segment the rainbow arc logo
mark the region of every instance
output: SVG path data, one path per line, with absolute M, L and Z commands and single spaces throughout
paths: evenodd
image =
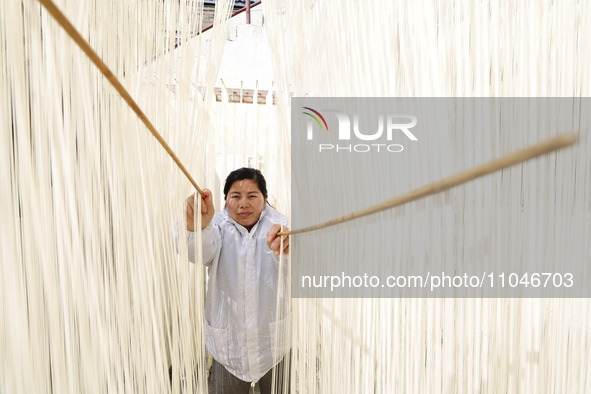
M 303 112 L 302 113 L 307 115 L 314 119 L 318 124 L 320 126 L 321 130 L 324 130 L 324 127 L 322 125 L 323 122 L 327 132 L 328 128 L 327 123 L 321 113 L 309 107 L 301 107 L 304 109 L 310 111 L 310 112 Z M 318 116 L 322 121 L 322 123 L 319 121 Z M 310 113 L 311 112 L 314 112 L 312 113 L 314 114 Z

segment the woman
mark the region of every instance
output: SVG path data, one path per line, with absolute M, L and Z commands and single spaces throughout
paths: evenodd
M 260 171 L 249 168 L 241 168 L 230 173 L 225 181 L 224 192 L 226 208 L 214 216 L 214 208 L 210 191 L 205 189 L 201 212 L 202 224 L 202 248 L 203 262 L 209 269 L 209 279 L 205 307 L 205 332 L 207 349 L 214 359 L 208 383 L 210 393 L 248 393 L 251 385 L 258 381 L 262 394 L 271 392 L 272 372 L 275 368 L 279 389 L 290 383 L 282 383 L 285 368 L 283 359 L 289 350 L 289 344 L 284 340 L 276 342 L 276 337 L 283 338 L 288 325 L 287 300 L 280 296 L 282 316 L 276 317 L 278 289 L 285 289 L 287 276 L 285 267 L 279 276 L 279 259 L 281 239 L 277 234 L 281 229 L 286 230 L 286 218 L 267 204 L 266 182 Z M 194 262 L 194 220 L 195 194 L 186 199 L 187 235 L 190 259 Z M 289 237 L 283 237 L 283 253 L 289 253 Z M 279 335 L 275 335 L 276 327 Z

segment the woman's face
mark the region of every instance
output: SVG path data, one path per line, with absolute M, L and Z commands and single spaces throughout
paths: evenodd
M 264 198 L 255 181 L 248 179 L 233 182 L 231 186 L 226 198 L 226 204 L 229 215 L 234 221 L 243 226 L 249 231 L 257 222 L 268 199 Z

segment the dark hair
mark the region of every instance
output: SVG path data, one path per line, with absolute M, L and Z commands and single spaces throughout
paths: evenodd
M 266 182 L 264 177 L 260 171 L 256 169 L 243 167 L 239 169 L 232 171 L 228 176 L 225 181 L 224 190 L 224 200 L 227 200 L 227 195 L 231 187 L 234 182 L 247 179 L 256 182 L 258 187 L 264 198 L 267 198 Z

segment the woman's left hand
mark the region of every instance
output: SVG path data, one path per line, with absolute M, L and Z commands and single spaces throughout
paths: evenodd
M 282 226 L 279 224 L 273 224 L 271 228 L 267 235 L 267 244 L 270 249 L 274 251 L 274 256 L 279 256 L 280 252 L 281 242 L 281 238 L 283 238 L 283 254 L 289 254 L 289 235 L 278 236 L 277 233 L 281 232 L 285 232 L 289 230 L 286 226 Z

